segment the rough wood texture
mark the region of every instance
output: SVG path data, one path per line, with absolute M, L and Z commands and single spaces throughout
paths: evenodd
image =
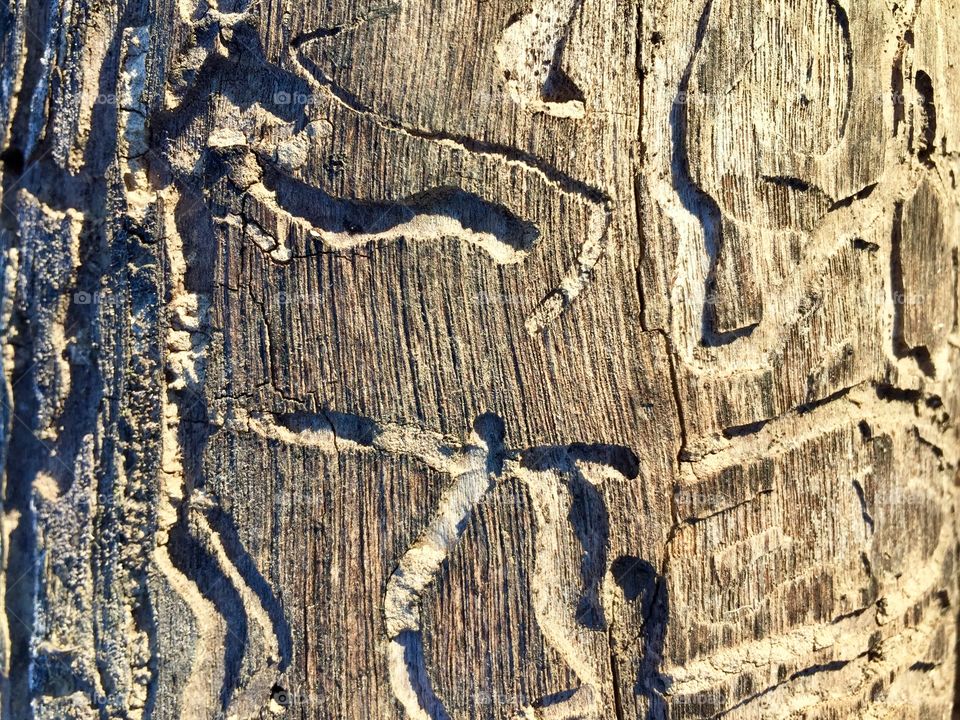
M 689 4 L 656 0 L 455 0 L 445 3 L 138 0 L 113 5 L 85 0 L 4 0 L 0 8 L 2 444 L 0 720 L 331 718 L 428 720 L 698 718 L 948 718 L 956 705 L 960 474 L 958 279 L 960 212 L 960 5 L 954 0 L 698 0 Z

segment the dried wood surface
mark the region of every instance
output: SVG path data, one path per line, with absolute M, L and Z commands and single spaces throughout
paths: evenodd
M 956 0 L 694 0 L 476 0 L 384 2 L 6 0 L 0 7 L 2 443 L 0 720 L 307 719 L 949 718 L 957 696 L 959 417 L 960 5 Z

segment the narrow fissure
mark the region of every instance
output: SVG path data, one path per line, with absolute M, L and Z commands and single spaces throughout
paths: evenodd
M 36 559 L 36 522 L 32 502 L 33 481 L 49 451 L 34 434 L 33 422 L 39 411 L 33 369 L 33 343 L 28 324 L 18 309 L 10 325 L 17 337 L 14 347 L 14 371 L 10 380 L 12 407 L 4 407 L 9 438 L 6 450 L 5 491 L 3 500 L 4 524 L 15 522 L 15 526 L 9 536 L 8 558 L 5 570 L 5 616 L 8 626 L 10 645 L 10 668 L 20 668 L 9 677 L 9 719 L 18 720 L 33 717 L 30 705 L 32 665 L 31 642 L 34 630 L 37 572 Z

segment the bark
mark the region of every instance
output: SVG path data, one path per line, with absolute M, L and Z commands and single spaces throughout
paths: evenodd
M 956 703 L 958 602 L 958 249 L 960 221 L 960 4 L 955 0 L 731 0 L 366 2 L 5 0 L 0 6 L 2 444 L 0 719 L 476 718 L 948 718 Z

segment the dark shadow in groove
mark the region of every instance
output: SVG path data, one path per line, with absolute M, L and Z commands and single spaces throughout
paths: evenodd
M 755 422 L 723 428 L 722 435 L 728 439 L 748 436 L 759 432 L 771 421 L 767 420 L 761 420 Z
M 639 477 L 640 469 L 639 459 L 631 449 L 625 446 L 606 444 L 591 444 L 575 443 L 567 447 L 567 452 L 572 459 L 610 466 L 630 481 Z
M 850 387 L 844 387 L 825 397 L 810 401 L 797 406 L 796 405 L 795 412 L 800 415 L 807 414 L 834 401 L 847 395 L 852 388 Z
M 772 176 L 762 175 L 761 180 L 775 186 L 786 188 L 798 192 L 809 192 L 812 187 L 810 183 L 800 178 L 789 176 Z
M 552 445 L 532 447 L 523 451 L 520 460 L 521 466 L 534 471 L 555 470 L 561 472 L 572 472 L 576 470 L 575 461 L 582 461 L 605 465 L 615 470 L 628 479 L 635 479 L 639 474 L 639 460 L 629 447 L 611 444 L 589 444 L 576 443 L 569 445 Z
M 473 430 L 476 435 L 488 448 L 488 454 L 486 466 L 487 472 L 495 476 L 501 476 L 506 450 L 504 446 L 506 435 L 506 426 L 502 418 L 493 412 L 484 412 L 473 421 Z
M 717 202 L 694 182 L 690 174 L 689 157 L 686 149 L 688 129 L 686 101 L 693 68 L 702 46 L 712 9 L 713 0 L 708 0 L 699 19 L 694 46 L 678 87 L 678 91 L 670 112 L 672 152 L 671 163 L 672 183 L 684 207 L 698 219 L 703 230 L 705 250 L 710 260 L 709 269 L 704 288 L 704 301 L 701 316 L 701 344 L 712 347 L 728 344 L 739 338 L 750 334 L 755 326 L 739 329 L 731 333 L 718 333 L 714 331 L 715 321 L 714 304 L 708 299 L 716 297 L 717 291 L 716 275 L 722 241 L 721 211 Z
M 875 530 L 874 520 L 869 511 L 869 506 L 864 488 L 860 481 L 854 477 L 852 484 L 857 496 L 861 509 L 861 514 L 865 524 L 869 529 L 872 535 Z
M 900 124 L 905 122 L 905 105 L 903 63 L 904 45 L 898 48 L 891 71 L 891 79 L 890 83 L 891 91 L 891 97 L 893 105 L 893 120 L 892 137 L 897 137 Z
M 567 517 L 576 534 L 582 550 L 580 569 L 582 587 L 575 617 L 576 623 L 591 630 L 604 630 L 607 626 L 600 593 L 607 566 L 607 548 L 609 536 L 609 516 L 604 500 L 598 489 L 579 472 L 575 471 L 568 476 L 567 484 L 573 500 Z
M 916 89 L 921 98 L 921 118 L 919 138 L 920 146 L 917 153 L 919 160 L 928 166 L 932 166 L 931 156 L 935 149 L 935 143 L 937 131 L 937 117 L 932 80 L 925 71 L 918 69 L 915 75 L 915 83 Z
M 646 720 L 665 720 L 669 715 L 669 704 L 665 694 L 672 686 L 672 679 L 661 670 L 667 630 L 669 622 L 669 593 L 666 580 L 651 563 L 639 557 L 626 555 L 613 560 L 611 572 L 626 601 L 640 604 L 640 612 L 643 619 L 639 637 L 643 651 L 633 689 L 635 695 L 646 699 L 648 706 Z
M 282 604 L 275 594 L 269 582 L 261 575 L 249 553 L 243 546 L 235 523 L 231 516 L 218 506 L 206 514 L 213 530 L 218 533 L 229 558 L 247 586 L 254 592 L 271 621 L 272 629 L 277 639 L 280 660 L 277 671 L 282 672 L 288 667 L 292 657 L 292 633 L 284 613 Z
M 555 470 L 563 474 L 572 500 L 567 518 L 575 532 L 581 546 L 580 571 L 582 586 L 575 617 L 577 624 L 593 630 L 601 630 L 607 627 L 600 591 L 608 563 L 607 554 L 609 539 L 609 515 L 602 491 L 585 477 L 577 466 L 577 461 L 606 465 L 630 480 L 639 476 L 639 461 L 633 451 L 624 446 L 604 444 L 578 444 L 566 446 L 541 446 L 524 451 L 520 465 L 535 471 Z
M 844 105 L 844 113 L 839 134 L 841 138 L 845 137 L 849 119 L 852 101 L 854 82 L 854 66 L 853 49 L 848 17 L 846 11 L 837 0 L 827 0 L 828 6 L 833 10 L 836 21 L 841 30 L 845 51 L 844 57 L 846 69 L 847 96 Z
M 214 605 L 223 620 L 226 629 L 223 652 L 224 660 L 224 678 L 219 693 L 219 705 L 223 712 L 228 708 L 239 677 L 249 636 L 248 624 L 240 595 L 220 569 L 217 563 L 203 546 L 186 528 L 190 520 L 185 520 L 181 519 L 171 530 L 169 536 L 170 557 L 175 567 L 194 583 L 203 597 Z
M 569 37 L 570 27 L 576 15 L 582 7 L 582 0 L 580 0 L 572 10 L 563 32 L 562 38 L 556 45 L 541 92 L 541 99 L 546 102 L 560 103 L 578 101 L 582 103 L 585 99 L 583 92 L 569 76 L 562 70 L 562 61 Z
M 864 200 L 870 197 L 878 185 L 878 183 L 870 183 L 852 195 L 845 197 L 835 201 L 827 208 L 827 212 L 833 212 L 840 209 L 852 206 L 854 202 Z
M 3 150 L 0 154 L 0 163 L 2 163 L 4 172 L 19 176 L 23 171 L 25 166 L 25 159 L 21 148 L 11 146 Z
M 858 237 L 856 237 L 851 240 L 852 249 L 859 250 L 863 250 L 872 253 L 876 253 L 880 248 L 879 244 L 867 241 Z
M 893 350 L 896 357 L 912 357 L 923 373 L 929 377 L 935 377 L 936 370 L 927 347 L 921 346 L 911 347 L 906 343 L 904 312 L 904 305 L 906 298 L 903 276 L 902 254 L 904 202 L 898 201 L 894 207 L 891 239 L 890 274 L 893 310 Z
M 564 702 L 568 700 L 576 694 L 578 688 L 574 688 L 566 690 L 560 691 L 543 697 L 533 703 L 533 707 L 540 709 L 541 708 L 547 708 Z
M 899 388 L 897 386 L 885 383 L 880 383 L 875 386 L 876 395 L 879 399 L 892 402 L 903 402 L 912 404 L 918 402 L 923 398 L 923 394 L 920 390 Z
M 6 443 L 3 455 L 6 482 L 3 510 L 8 513 L 19 513 L 19 521 L 8 537 L 5 598 L 5 615 L 9 620 L 9 660 L 10 676 L 3 679 L 10 684 L 3 700 L 11 718 L 30 717 L 31 679 L 29 670 L 31 662 L 30 641 L 35 627 L 36 544 L 35 525 L 36 521 L 32 502 L 32 486 L 35 478 L 49 452 L 24 423 L 36 416 L 37 407 L 32 378 L 30 333 L 27 329 L 19 338 L 30 345 L 14 346 L 15 362 L 21 369 L 12 374 L 10 381 L 13 391 L 4 401 L 1 416 Z M 21 325 L 21 331 L 28 327 L 24 321 Z
M 457 221 L 466 231 L 493 236 L 513 250 L 524 253 L 530 251 L 541 233 L 534 224 L 520 219 L 506 208 L 456 187 L 440 186 L 391 201 L 369 201 L 337 198 L 324 191 L 278 172 L 267 166 L 265 170 L 264 184 L 283 198 L 283 209 L 324 231 L 352 236 L 385 233 L 420 216 L 444 216 Z

